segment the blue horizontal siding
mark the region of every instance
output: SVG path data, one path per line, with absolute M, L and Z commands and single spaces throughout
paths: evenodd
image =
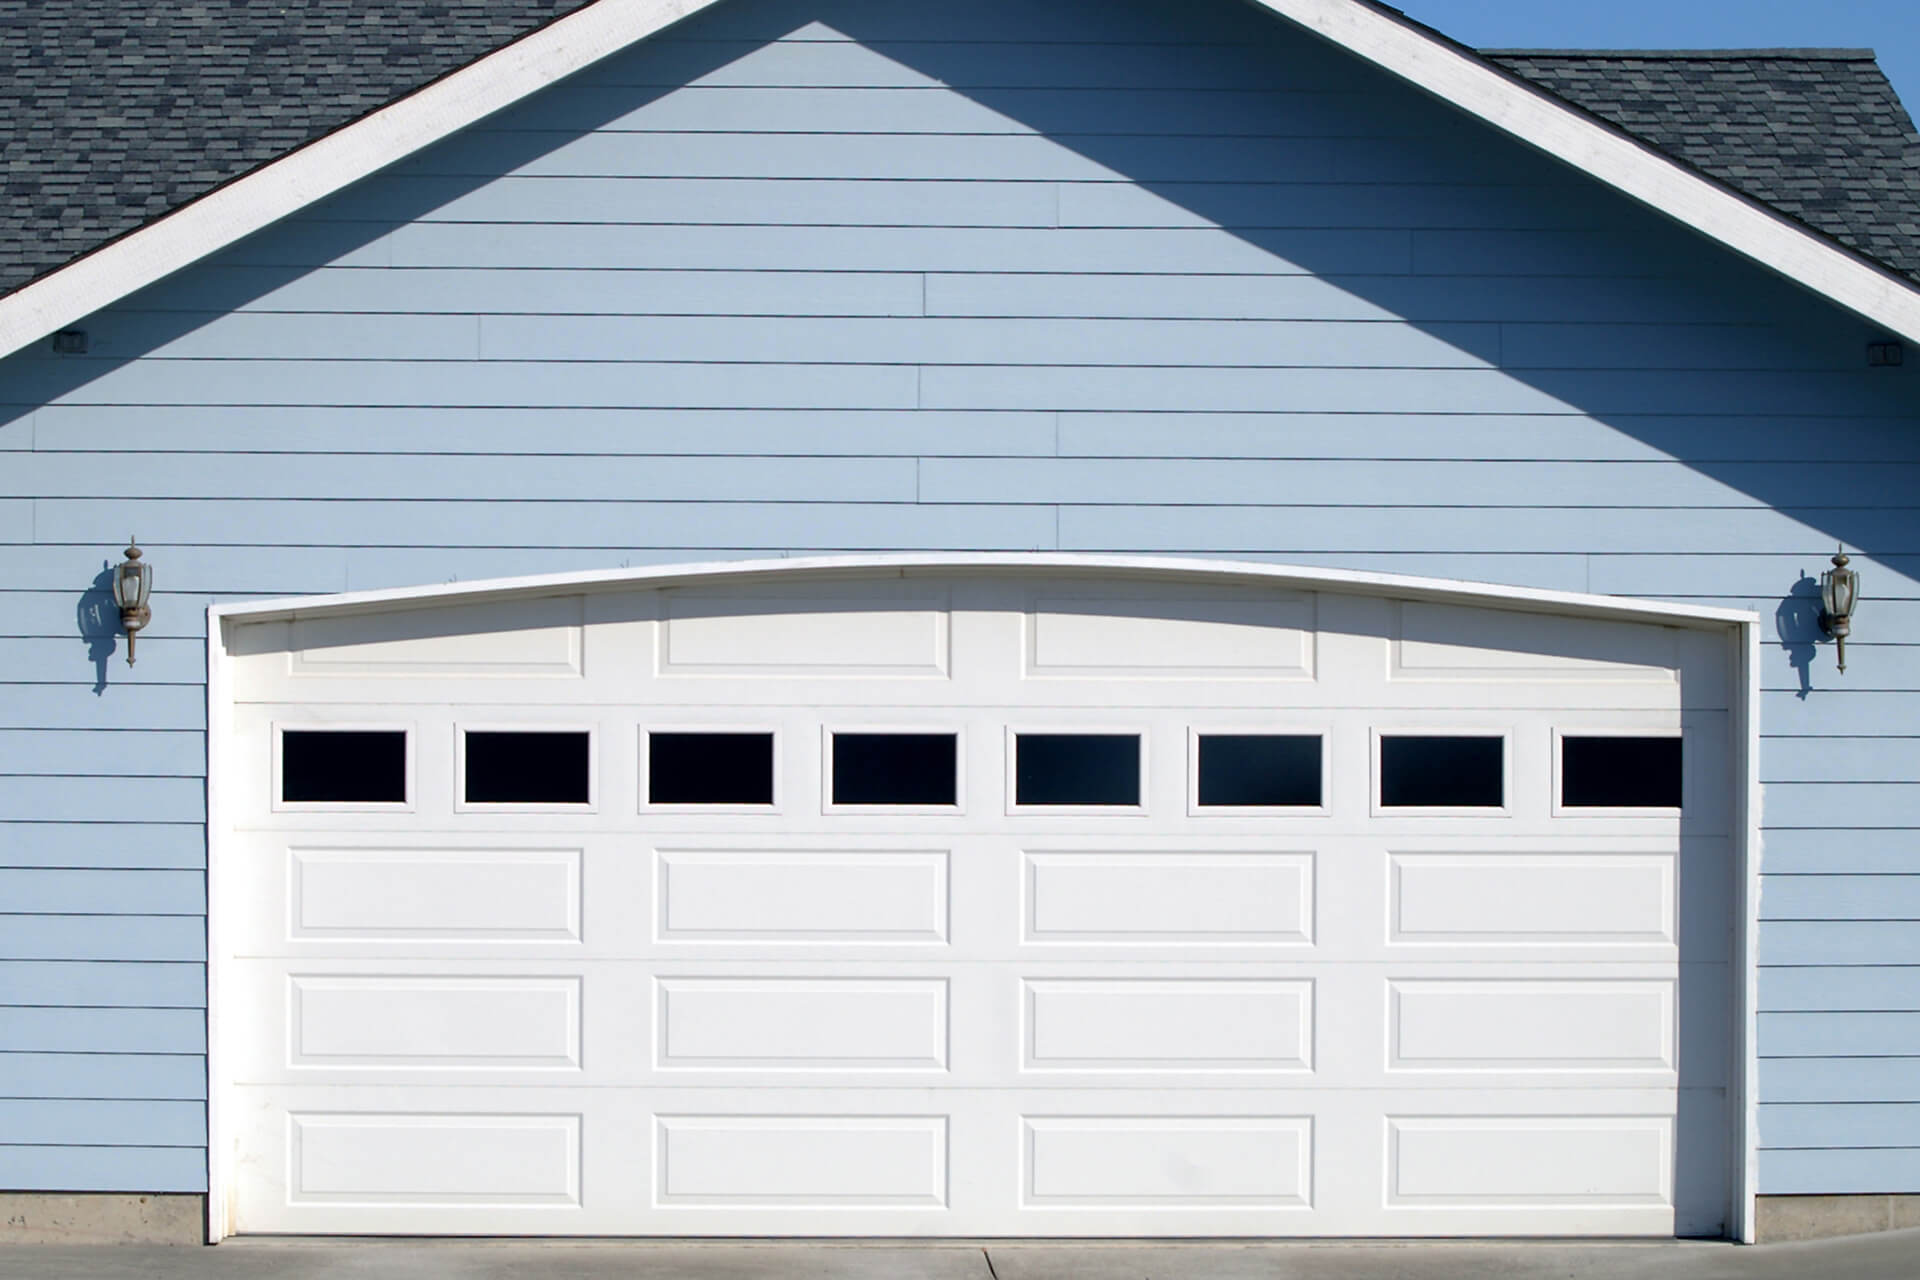
M 1161 459 L 1149 468 L 1135 459 L 992 458 L 603 457 L 524 455 L 386 455 L 374 466 L 359 455 L 317 455 L 289 468 L 279 454 L 167 453 L 135 454 L 125 460 L 148 478 L 147 499 L 216 498 L 242 492 L 253 498 L 326 499 L 351 491 L 360 499 L 733 502 L 776 501 L 949 504 L 1061 504 L 1284 505 L 1323 502 L 1330 491 L 1350 495 L 1353 506 L 1420 507 L 1442 491 L 1464 506 L 1507 508 L 1546 493 L 1565 493 L 1567 508 L 1766 507 L 1752 492 L 1779 477 L 1788 463 L 1730 467 L 1719 481 L 1674 462 Z M 1854 465 L 1799 464 L 1797 482 L 1807 505 L 1836 505 L 1849 493 L 1885 505 L 1920 486 L 1920 465 L 1882 464 L 1862 478 Z M 96 453 L 40 451 L 0 484 L 50 501 L 91 496 L 89 478 L 99 465 Z M 1872 613 L 1880 635 L 1916 634 L 1900 626 L 1903 614 L 1920 623 L 1920 601 L 1881 600 Z M 1762 473 L 1743 484 L 1746 469 Z
M 53 1008 L 68 1011 L 91 1008 L 121 1008 L 141 1011 L 202 1010 L 206 1002 L 206 976 L 204 964 L 173 962 L 78 962 L 0 961 L 0 1006 Z
M 734 178 L 845 180 L 1040 182 L 1098 182 L 1127 178 L 1141 183 L 1245 181 L 1247 174 L 1287 174 L 1298 179 L 1333 180 L 1336 142 L 1328 138 L 1115 136 L 1094 156 L 1048 137 L 1026 134 L 927 134 L 903 148 L 898 137 L 866 134 L 650 133 L 641 147 L 621 132 L 574 135 L 554 130 L 544 134 L 522 132 L 507 142 L 531 143 L 538 150 L 510 172 L 519 177 L 586 177 L 623 172 L 630 178 Z M 404 175 L 472 175 L 497 171 L 503 148 L 502 129 L 471 130 L 399 167 Z
M 76 1007 L 0 1007 L 0 1044 L 6 1052 L 117 1054 L 121 1053 L 202 1054 L 206 1052 L 206 1014 L 198 1008 Z
M 1671 414 L 1884 412 L 1885 407 L 1850 374 L 1752 372 L 1734 380 L 1666 371 L 1568 371 L 1531 383 L 1499 370 L 1294 368 L 1252 369 L 1005 367 L 988 370 L 935 367 L 922 371 L 920 404 L 940 409 L 1020 409 L 1256 412 L 1281 404 L 1308 412 L 1334 412 L 1360 402 L 1375 411 L 1463 413 L 1554 413 L 1575 402 L 1600 416 L 1649 412 Z
M 105 778 L 84 777 L 0 777 L 0 810 L 15 822 L 70 822 L 109 823 L 138 826 L 149 823 L 205 823 L 205 785 L 202 779 L 137 777 L 111 780 L 111 785 L 103 785 Z
M 1764 833 L 1761 867 L 1766 874 L 1913 874 L 1920 871 L 1920 845 L 1910 831 L 1889 829 L 1808 829 L 1769 830 Z M 1836 807 L 1844 803 L 1844 791 L 1836 792 Z M 1763 760 L 1770 743 L 1763 743 Z
M 0 959 L 51 960 L 205 961 L 205 920 L 201 916 L 106 914 L 34 916 L 23 914 L 0 914 Z
M 206 1061 L 203 1056 L 188 1054 L 62 1053 L 0 1052 L 0 1097 L 23 1099 L 53 1098 L 205 1101 Z
M 0 1148 L 22 1146 L 53 1147 L 204 1147 L 207 1132 L 206 1107 L 200 1102 L 147 1100 L 10 1100 L 0 1099 Z
M 1541 494 L 1564 495 L 1564 507 L 1629 509 L 1639 507 L 1710 506 L 1718 509 L 1765 506 L 1743 472 L 1775 468 L 1773 464 L 1729 465 L 1714 479 L 1674 462 L 1503 462 L 1476 460 L 1159 459 L 1150 468 L 1133 459 L 935 459 L 922 463 L 920 493 L 923 501 L 962 503 L 988 502 L 1207 505 L 1318 503 L 1338 492 L 1354 506 L 1422 506 L 1442 492 L 1458 506 L 1496 508 L 1534 503 Z M 1865 500 L 1889 500 L 1920 487 L 1920 466 L 1885 464 L 1863 478 L 1853 466 L 1800 463 L 1794 469 L 1807 505 L 1842 503 L 1850 494 Z
M 1759 1111 L 1760 1145 L 1763 1150 L 1845 1148 L 1920 1147 L 1920 1104 L 1855 1105 L 1835 1104 L 1780 1104 L 1762 1106 Z
M 1920 1103 L 1920 1058 L 1871 1056 L 1812 1058 L 1762 1058 L 1759 1064 L 1762 1103 Z
M 1764 742 L 1761 759 L 1763 781 L 1769 782 L 1826 783 L 1836 782 L 1893 783 L 1920 780 L 1920 736 L 1904 738 L 1868 737 L 1846 739 L 1828 738 L 1769 738 Z M 1920 648 L 1901 646 L 1874 655 L 1885 660 L 1884 669 L 1914 682 L 1920 682 Z M 1850 673 L 1854 656 L 1863 646 L 1849 645 Z M 1920 849 L 1915 849 L 1914 869 L 1920 872 Z M 1787 664 L 1774 662 L 1775 669 Z
M 740 547 L 776 550 L 819 548 L 871 549 L 1052 549 L 1056 537 L 1052 508 L 1011 508 L 901 503 L 855 505 L 838 503 L 446 502 L 429 505 L 403 501 L 345 501 L 290 503 L 244 500 L 70 499 L 41 502 L 40 521 L 44 535 L 62 541 L 75 540 L 108 519 L 137 524 L 156 547 L 169 542 L 252 542 L 258 545 L 329 543 L 389 546 L 553 546 Z
M 349 371 L 333 360 L 281 360 L 273 363 L 271 375 L 250 361 L 154 360 L 121 365 L 114 375 L 67 390 L 73 366 L 24 371 L 13 393 L 63 404 L 302 405 L 330 402 L 376 406 L 428 402 L 477 407 L 564 404 L 607 407 L 887 409 L 913 408 L 919 403 L 917 373 L 911 367 L 781 364 L 520 364 L 476 361 L 358 362 Z
M 1825 783 L 1768 783 L 1765 788 L 1763 816 L 1768 827 L 1870 827 L 1911 829 L 1920 824 L 1920 780 L 1895 783 L 1848 783 L 1841 786 Z M 1855 699 L 1866 696 L 1896 699 L 1911 707 L 1920 702 L 1920 695 L 1904 691 L 1893 693 L 1882 691 L 1871 694 L 1854 694 Z
M 1078 272 L 930 272 L 925 276 L 924 309 L 931 316 L 1341 321 L 1399 321 L 1416 324 L 1485 322 L 1571 326 L 1601 323 L 1642 323 L 1648 318 L 1650 285 L 1646 280 L 1625 281 L 1602 273 L 1566 280 L 1566 289 L 1542 290 L 1537 283 L 1505 276 L 1398 277 L 1349 277 L 1336 272 L 1297 275 L 1268 273 L 1237 276 L 1160 273 L 1148 279 L 1109 267 Z M 1666 325 L 1725 323 L 1732 319 L 1717 296 L 1675 290 L 1659 292 L 1657 313 Z
M 204 872 L 191 870 L 0 868 L 0 900 L 9 914 L 94 915 L 204 916 L 206 908 L 206 878 Z
M 375 455 L 413 453 L 436 456 L 478 454 L 588 456 L 762 455 L 815 457 L 953 455 L 1022 456 L 1054 452 L 1056 416 L 1050 412 L 943 413 L 914 410 L 823 411 L 802 409 L 744 410 L 673 410 L 561 408 L 334 407 L 292 406 L 274 413 L 272 431 L 262 431 L 259 411 L 237 406 L 201 406 L 190 416 L 166 407 L 63 406 L 39 411 L 38 428 L 43 448 L 98 453 L 142 450 Z
M 660 457 L 386 456 L 375 466 L 359 456 L 316 455 L 291 468 L 276 454 L 135 454 L 150 483 L 144 496 L 152 498 L 216 498 L 241 492 L 255 498 L 329 499 L 350 491 L 365 497 L 496 501 L 559 500 L 650 502 L 668 501 L 914 502 L 917 462 L 909 458 Z M 98 468 L 97 454 L 43 452 L 1 484 L 51 500 L 93 496 L 87 473 Z
M 6 850 L 0 865 L 52 867 L 204 868 L 206 843 L 204 825 L 140 823 L 136 830 L 125 823 L 72 823 L 0 821 L 0 846 Z M 167 751 L 166 743 L 189 735 L 159 734 L 159 751 Z M 142 735 L 132 732 L 126 736 L 138 740 Z
M 1764 965 L 1920 965 L 1920 921 L 1769 921 L 1760 933 L 1760 963 Z
M 1837 874 L 1767 875 L 1762 882 L 1760 913 L 1762 920 L 1835 921 L 1920 921 L 1920 866 L 1913 874 L 1854 876 Z M 1920 851 L 1916 851 L 1916 862 L 1920 862 Z
M 1920 1057 L 1920 1012 L 1845 1013 L 1824 1012 L 1762 1013 L 1759 1017 L 1760 1052 L 1770 1057 Z M 1915 997 L 1909 996 L 1903 999 L 1911 1004 Z
M 1497 521 L 1479 509 L 1438 507 L 1354 508 L 1331 505 L 1286 507 L 1226 506 L 1074 505 L 1060 508 L 1061 550 L 1235 555 L 1258 549 L 1289 548 L 1315 553 L 1390 551 L 1414 542 L 1436 552 L 1492 552 L 1525 545 L 1537 552 L 1579 553 L 1596 544 L 1615 552 L 1664 552 L 1678 541 L 1697 547 L 1703 555 L 1726 552 L 1805 553 L 1809 526 L 1836 519 L 1868 536 L 1889 541 L 1901 539 L 1908 515 L 1892 511 L 1799 510 L 1663 511 L 1657 521 L 1641 511 L 1582 510 L 1576 520 L 1559 508 L 1511 507 L 1499 511 Z M 1810 708 L 1796 719 L 1817 732 L 1827 708 L 1817 714 Z M 1799 725 L 1783 728 L 1768 720 L 1768 732 L 1803 732 Z M 1854 732 L 1889 732 L 1883 728 L 1862 728 Z
M 204 1147 L 86 1147 L 0 1146 L 0 1185 L 20 1191 L 155 1193 L 191 1193 L 207 1191 L 207 1162 Z
M 1163 228 L 1079 229 L 1067 235 L 1055 228 L 663 227 L 608 225 L 569 227 L 570 236 L 557 239 L 550 228 L 499 224 L 413 224 L 392 233 L 390 240 L 344 255 L 328 254 L 329 245 L 354 239 L 350 230 L 381 224 L 339 224 L 331 235 L 314 234 L 311 248 L 262 249 L 234 260 L 277 265 L 388 265 L 405 268 L 481 267 L 643 269 L 677 268 L 751 270 L 805 269 L 871 272 L 1105 272 L 1124 262 L 1143 274 L 1303 275 L 1316 270 L 1338 274 L 1401 275 L 1410 270 L 1411 246 L 1408 232 L 1381 230 L 1287 232 L 1289 257 L 1275 254 L 1228 230 Z
M 136 682 L 113 680 L 111 697 L 94 697 L 89 684 L 80 686 L 88 692 L 83 699 L 72 685 L 42 684 L 17 684 L 0 686 L 0 728 L 20 729 L 205 730 L 206 719 L 205 688 L 193 685 L 143 685 Z M 115 648 L 112 662 L 124 663 L 124 649 Z M 0 594 L 0 609 L 12 602 Z M 125 676 L 124 667 L 108 676 Z M 194 610 L 204 625 L 204 610 Z
M 1762 1150 L 1759 1160 L 1760 1186 L 1764 1195 L 1908 1194 L 1920 1191 L 1920 1147 L 1878 1149 L 1800 1150 Z
M 196 732 L 136 732 L 0 729 L 0 775 L 113 777 L 126 776 L 163 776 L 202 779 L 205 771 L 205 734 Z M 66 642 L 0 640 L 0 661 L 16 669 L 71 675 L 72 656 Z M 180 640 L 140 645 L 138 670 L 146 674 L 167 664 L 146 665 L 177 646 L 190 646 L 201 669 L 192 675 L 183 669 L 167 672 L 168 681 L 205 677 L 204 645 Z M 9 843 L 0 854 L 0 865 L 20 865 L 16 860 L 25 850 Z M 44 650 L 55 645 L 63 646 L 50 654 Z
M 1920 1012 L 1920 967 L 1873 966 L 1869 967 L 1764 967 L 1758 973 L 1759 1009 L 1764 1013 L 1801 1012 L 1837 1017 L 1853 1012 Z M 1888 1042 L 1899 1048 L 1900 1040 Z
M 496 271 L 455 269 L 381 272 L 320 268 L 293 278 L 270 268 L 217 266 L 178 283 L 138 294 L 109 316 L 101 339 L 130 350 L 135 335 L 154 325 L 153 316 L 176 317 L 163 331 L 177 330 L 179 314 L 336 314 L 344 310 L 364 315 L 512 315 L 801 316 L 920 316 L 929 284 L 921 272 L 874 272 L 687 270 L 612 272 L 590 269 L 518 272 L 510 283 Z

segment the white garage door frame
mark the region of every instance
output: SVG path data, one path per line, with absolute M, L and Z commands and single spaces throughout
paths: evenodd
M 380 612 L 409 605 L 471 604 L 541 595 L 719 583 L 764 583 L 798 575 L 880 576 L 924 570 L 1091 573 L 1115 576 L 1302 590 L 1327 590 L 1548 614 L 1583 620 L 1652 623 L 1726 634 L 1736 693 L 1733 704 L 1735 890 L 1732 963 L 1738 968 L 1732 1054 L 1730 1236 L 1752 1243 L 1757 1175 L 1757 934 L 1760 798 L 1758 775 L 1761 618 L 1757 612 L 1385 574 L 1221 560 L 1058 553 L 891 554 L 686 564 L 505 579 L 217 605 L 208 609 L 208 1068 L 209 1244 L 223 1239 L 232 1230 L 235 1154 L 231 1149 L 233 1030 L 222 1023 L 221 980 L 234 935 L 224 873 L 230 845 L 228 734 L 233 702 L 229 647 L 239 624 Z

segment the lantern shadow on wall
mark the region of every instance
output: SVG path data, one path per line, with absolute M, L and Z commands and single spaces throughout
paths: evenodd
M 113 592 L 114 569 L 110 563 L 102 562 L 101 570 L 78 599 L 76 606 L 76 621 L 79 634 L 87 646 L 87 657 L 94 667 L 93 693 L 102 696 L 107 686 L 108 662 L 117 649 L 120 630 L 119 610 Z

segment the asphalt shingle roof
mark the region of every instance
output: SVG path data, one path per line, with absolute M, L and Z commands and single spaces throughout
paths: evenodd
M 1667 51 L 1485 50 L 1483 56 L 1704 172 L 1907 276 L 1920 280 L 1920 134 L 1869 50 L 1779 50 Z
M 586 0 L 0 0 L 0 293 L 11 291 L 590 2 Z M 1920 136 L 1869 52 L 1852 50 L 1624 51 L 1507 50 L 1485 55 L 1506 68 L 1855 249 L 1920 281 Z

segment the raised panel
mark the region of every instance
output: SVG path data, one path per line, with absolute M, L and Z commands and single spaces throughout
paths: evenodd
M 663 850 L 657 852 L 659 936 L 663 942 L 890 943 L 943 943 L 948 935 L 948 855 L 944 852 L 814 852 Z
M 1666 1071 L 1674 1067 L 1674 987 L 1666 981 L 1438 981 L 1390 980 L 1389 1068 L 1398 1070 L 1517 1071 L 1615 1070 Z
M 1220 1207 L 1310 1207 L 1313 1182 L 1312 1120 L 1304 1117 L 1028 1117 L 1024 1118 L 1023 1197 L 1029 1206 L 1107 1206 L 1130 1209 Z
M 294 676 L 543 676 L 576 677 L 582 674 L 584 597 L 574 596 L 504 604 L 448 607 L 388 613 L 295 619 L 289 626 L 290 668 Z
M 1398 680 L 1628 681 L 1670 684 L 1677 680 L 1680 657 L 1678 631 L 1557 616 L 1405 601 L 1397 604 L 1390 675 Z
M 432 942 L 507 940 L 573 942 L 581 938 L 581 850 L 294 848 L 288 851 L 289 936 L 294 940 L 337 941 L 356 939 Z
M 1391 855 L 1392 879 L 1390 914 L 1391 940 L 1396 943 L 1578 945 L 1612 943 L 1658 945 L 1675 941 L 1674 863 L 1671 856 L 1612 854 L 1400 854 Z
M 658 979 L 659 1065 L 663 1068 L 770 1070 L 945 1070 L 948 1052 L 947 983 L 935 979 L 675 978 Z
M 1056 594 L 1036 597 L 1026 620 L 1028 676 L 1042 678 L 1227 678 L 1309 680 L 1314 673 L 1315 600 L 1306 595 L 1223 596 L 1158 592 L 1131 596 Z
M 1029 943 L 1108 943 L 1133 945 L 1311 944 L 1314 913 L 1313 854 L 1027 852 L 1025 936 Z
M 1180 979 L 1036 979 L 1025 982 L 1025 1066 L 1026 1070 L 1266 1072 L 1300 1072 L 1312 1069 L 1312 985 L 1309 981 Z
M 661 1116 L 657 1118 L 657 1202 L 662 1205 L 837 1207 L 869 1205 L 943 1207 L 947 1204 L 947 1120 L 937 1116 Z
M 289 1115 L 290 1179 L 287 1194 L 292 1204 L 437 1205 L 500 1207 L 519 1205 L 577 1206 L 580 1201 L 580 1119 L 579 1115 L 329 1114 L 295 1112 Z
M 295 1067 L 472 1068 L 579 1068 L 581 981 L 576 978 L 495 977 L 295 976 L 289 978 L 290 1064 Z
M 1388 1121 L 1388 1203 L 1392 1206 L 1483 1208 L 1506 1206 L 1646 1206 L 1671 1204 L 1672 1119 L 1659 1116 L 1585 1117 L 1448 1117 L 1390 1117 Z
M 678 590 L 664 592 L 660 669 L 662 675 L 944 677 L 949 667 L 949 618 L 946 592 L 918 588 L 775 595 Z

